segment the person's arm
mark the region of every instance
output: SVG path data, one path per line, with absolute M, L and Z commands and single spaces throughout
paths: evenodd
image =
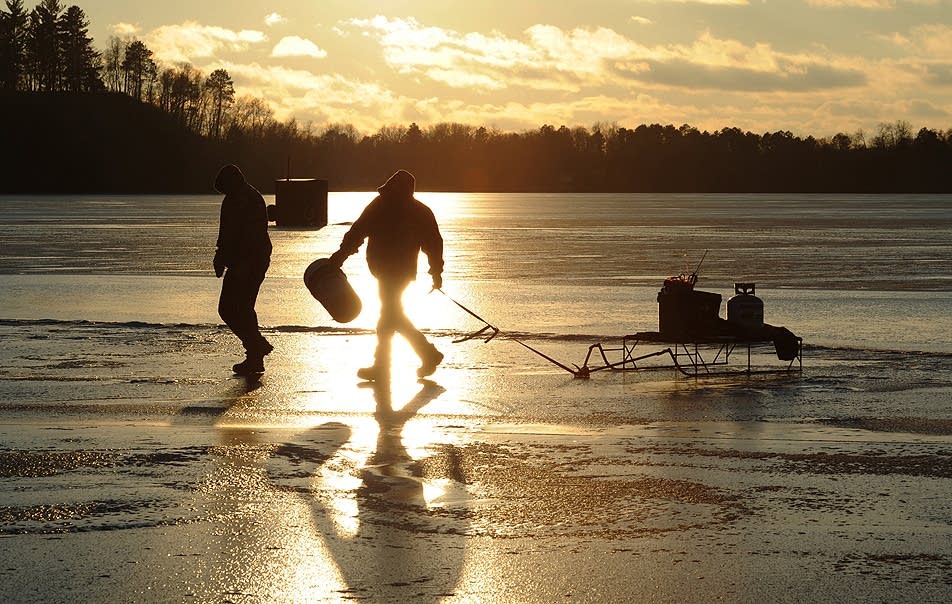
M 438 225 L 432 212 L 428 210 L 426 219 L 427 223 L 423 239 L 421 248 L 428 258 L 429 268 L 428 274 L 431 276 L 432 280 L 433 289 L 441 289 L 442 285 L 442 274 L 444 266 L 443 253 L 443 240 Z
M 357 252 L 359 248 L 368 235 L 368 226 L 373 216 L 375 204 L 373 200 L 364 210 L 344 236 L 339 248 L 329 259 L 334 266 L 341 267 L 345 260 L 352 255 Z
M 225 269 L 232 264 L 237 244 L 236 240 L 240 235 L 239 230 L 240 226 L 235 222 L 234 210 L 232 200 L 226 195 L 221 206 L 219 231 L 213 263 L 216 277 L 221 277 L 224 273 Z

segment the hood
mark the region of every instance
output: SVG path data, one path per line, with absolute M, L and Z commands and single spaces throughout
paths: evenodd
M 215 189 L 219 192 L 226 194 L 233 193 L 240 191 L 247 183 L 244 176 L 241 171 L 236 165 L 230 164 L 221 168 L 215 180 Z
M 412 197 L 415 190 L 415 179 L 413 175 L 407 171 L 401 169 L 396 172 L 381 186 L 376 190 L 382 195 L 390 195 L 402 197 Z

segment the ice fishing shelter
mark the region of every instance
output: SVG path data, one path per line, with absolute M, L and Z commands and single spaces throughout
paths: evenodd
M 305 178 L 294 179 L 288 178 L 275 181 L 275 205 L 270 210 L 269 219 L 273 220 L 278 227 L 291 227 L 320 228 L 328 224 L 328 180 Z

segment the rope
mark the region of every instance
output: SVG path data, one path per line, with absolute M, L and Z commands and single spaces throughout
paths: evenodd
M 497 336 L 500 332 L 500 330 L 442 290 L 438 288 L 434 288 L 461 309 L 473 317 L 485 324 L 485 326 L 479 330 L 453 341 L 456 343 L 466 341 L 480 336 L 490 329 L 494 332 L 483 342 L 488 342 Z M 577 366 L 574 370 L 518 339 L 509 337 L 514 341 L 550 362 L 578 377 L 583 370 Z

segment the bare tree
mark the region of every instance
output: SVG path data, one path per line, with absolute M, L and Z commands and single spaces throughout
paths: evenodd
M 259 138 L 270 124 L 274 122 L 273 111 L 268 104 L 259 98 L 248 95 L 244 95 L 236 100 L 233 106 L 232 115 L 231 132 L 244 134 L 254 138 Z
M 119 92 L 125 92 L 123 85 L 124 83 L 122 75 L 122 63 L 125 52 L 126 42 L 118 37 L 113 36 L 109 38 L 106 49 L 103 53 L 103 76 L 104 82 L 108 90 Z
M 161 92 L 159 98 L 159 106 L 177 119 L 181 123 L 187 127 L 193 129 L 200 128 L 199 112 L 200 106 L 202 73 L 189 64 L 184 63 L 179 66 L 164 70 L 159 77 Z
M 871 142 L 873 147 L 880 149 L 893 149 L 908 146 L 912 140 L 912 128 L 910 124 L 903 120 L 899 120 L 893 123 L 881 123 L 878 127 L 878 132 Z

